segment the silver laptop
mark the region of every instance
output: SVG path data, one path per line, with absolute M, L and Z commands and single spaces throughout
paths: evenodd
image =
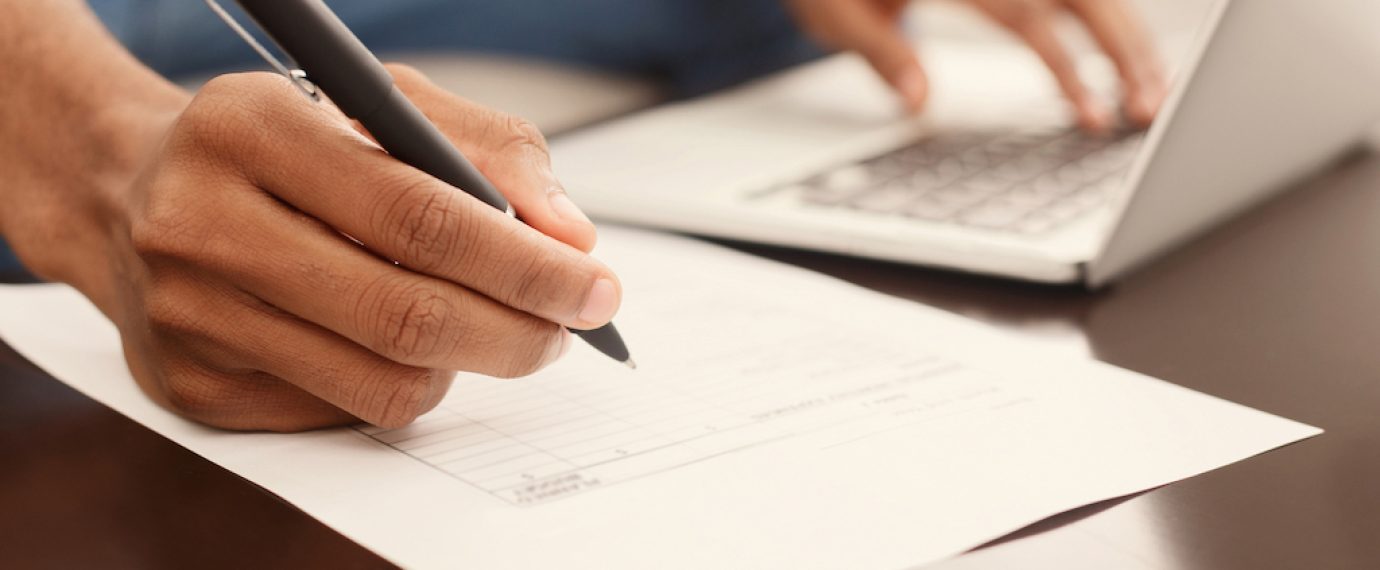
M 1051 283 L 1106 284 L 1327 164 L 1365 138 L 1380 116 L 1380 3 L 1373 0 L 1222 0 L 1213 9 L 1178 76 L 1174 90 L 1151 130 L 1092 137 L 1073 131 L 1054 87 L 1035 57 L 1019 50 L 959 44 L 925 46 L 925 58 L 936 90 L 926 115 L 899 120 L 894 99 L 858 58 L 844 55 L 809 64 L 726 92 L 645 111 L 557 138 L 552 146 L 556 169 L 578 203 L 596 218 L 717 237 L 804 248 Z M 1100 60 L 1085 63 L 1087 74 L 1112 86 L 1114 73 Z

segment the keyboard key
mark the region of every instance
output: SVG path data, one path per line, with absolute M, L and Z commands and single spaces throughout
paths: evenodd
M 1055 162 L 1059 162 L 1071 156 L 1076 156 L 1077 152 L 1076 148 L 1077 142 L 1073 137 L 1062 137 L 1051 141 L 1035 150 L 1033 155 Z
M 1135 155 L 1108 149 L 1104 149 L 1088 155 L 1078 162 L 1086 170 L 1104 175 L 1128 167 Z
M 961 220 L 964 224 L 975 227 L 991 229 L 1003 229 L 1011 226 L 1024 217 L 1027 211 L 1003 202 L 990 202 L 961 215 Z
M 1107 197 L 1101 188 L 1096 186 L 1089 186 L 1080 189 L 1069 195 L 1066 199 L 1076 203 L 1080 208 L 1087 209 L 1102 205 L 1106 200 Z
M 1029 186 L 1032 192 L 1047 196 L 1057 196 L 1068 192 L 1073 189 L 1066 183 L 1050 173 L 1036 178 L 1032 181 Z
M 910 175 L 906 184 L 921 191 L 938 189 L 949 185 L 961 179 L 970 174 L 957 159 L 948 158 L 931 167 L 920 167 Z
M 905 214 L 915 218 L 932 221 L 944 221 L 950 219 L 959 211 L 960 207 L 954 204 L 934 199 L 928 196 L 922 196 L 909 204 L 905 209 Z
M 1047 233 L 1059 225 L 1056 219 L 1048 215 L 1042 213 L 1036 212 L 1022 219 L 1015 223 L 1014 229 L 1019 232 L 1028 235 L 1037 235 Z
M 1033 145 L 1028 142 L 1021 139 L 1013 138 L 999 138 L 982 147 L 982 149 L 992 163 L 996 164 L 1010 159 L 1023 154 L 1029 151 Z
M 1061 199 L 1052 203 L 1041 210 L 1059 223 L 1066 223 L 1076 218 L 1084 212 L 1086 208 L 1075 200 Z
M 1027 185 L 1012 188 L 1008 191 L 1002 194 L 1002 198 L 1020 207 L 1027 209 L 1036 209 L 1049 203 L 1055 198 L 1055 194 L 1037 191 L 1033 186 Z
M 912 174 L 919 165 L 913 162 L 908 162 L 900 159 L 894 155 L 887 155 L 864 163 L 863 167 L 869 170 L 874 176 L 890 178 Z
M 1011 191 L 1016 187 L 1009 181 L 986 173 L 982 173 L 964 180 L 960 184 L 984 195 L 991 195 Z
M 973 178 L 969 178 L 948 187 L 957 190 L 984 198 L 1011 192 L 1015 188 L 1009 184 L 1001 185 L 993 184 L 989 181 Z
M 870 172 L 864 168 L 856 165 L 842 168 L 822 175 L 806 183 L 801 198 L 807 203 L 818 205 L 833 205 L 844 201 L 874 183 L 874 178 Z
M 981 193 L 973 191 L 966 187 L 960 185 L 958 186 L 953 186 L 927 193 L 926 197 L 932 200 L 952 205 L 958 208 L 965 208 L 976 204 L 983 201 L 987 196 Z
M 949 181 L 955 180 L 971 172 L 970 170 L 966 168 L 963 162 L 958 159 L 950 157 L 943 160 L 936 165 L 933 170 L 942 180 Z
M 943 152 L 937 152 L 924 143 L 901 149 L 890 155 L 900 162 L 906 164 L 926 166 L 932 166 L 944 157 Z
M 977 147 L 963 152 L 959 159 L 965 172 L 970 173 L 980 172 L 990 168 L 992 163 L 983 147 Z
M 848 202 L 850 206 L 863 210 L 877 213 L 888 214 L 896 213 L 909 203 L 917 198 L 917 194 L 913 189 L 898 185 L 888 185 L 864 192 L 857 195 Z
M 1125 188 L 1127 183 L 1126 179 L 1125 170 L 1111 175 L 1093 184 L 1103 196 L 1109 199 L 1114 196 Z
M 1054 178 L 1060 182 L 1069 186 L 1080 186 L 1097 179 L 1101 177 L 1100 173 L 1089 172 L 1078 163 L 1075 162 L 1064 165 L 1053 172 Z
M 820 182 L 820 185 L 832 191 L 843 192 L 858 190 L 873 182 L 873 176 L 869 170 L 858 165 L 852 165 L 835 170 L 825 175 Z
M 963 151 L 983 143 L 991 138 L 992 134 L 974 132 L 948 134 L 930 137 L 921 144 L 925 150 L 938 156 L 953 156 L 959 154 Z
M 1029 180 L 1051 169 L 1052 165 L 1049 161 L 1031 156 L 1024 156 L 1007 162 L 993 170 L 993 174 L 1014 182 L 1020 182 Z

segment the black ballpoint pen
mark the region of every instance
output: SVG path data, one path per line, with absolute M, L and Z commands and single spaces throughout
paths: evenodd
M 244 10 L 305 73 L 305 77 L 289 74 L 309 94 L 314 95 L 313 88 L 319 86 L 346 115 L 358 121 L 390 155 L 501 210 L 509 210 L 509 203 L 454 145 L 421 112 L 394 84 L 391 74 L 322 0 L 237 0 Z M 613 323 L 591 330 L 569 329 L 599 351 L 635 369 L 628 350 Z M 282 71 L 287 71 L 212 0 L 207 3 L 267 59 Z

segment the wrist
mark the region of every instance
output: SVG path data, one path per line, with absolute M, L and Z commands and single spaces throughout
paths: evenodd
M 110 315 L 116 310 L 122 254 L 130 248 L 121 245 L 119 228 L 127 226 L 126 199 L 140 171 L 155 154 L 162 135 L 191 97 L 136 60 L 106 31 L 84 1 L 72 0 L 33 2 L 0 0 L 0 107 L 5 115 L 0 120 L 0 231 L 24 264 L 44 278 L 73 284 Z
M 163 136 L 190 99 L 190 95 L 159 78 L 136 96 L 111 100 L 95 108 L 72 105 L 62 111 L 72 119 L 64 121 L 40 120 L 30 122 L 40 129 L 53 129 L 17 139 L 27 147 L 4 153 L 9 160 L 1 158 L 4 207 L 0 207 L 0 230 L 22 262 L 39 277 L 74 285 L 109 315 L 114 301 L 113 289 L 123 272 L 118 237 L 127 225 L 128 193 L 147 163 L 155 156 Z

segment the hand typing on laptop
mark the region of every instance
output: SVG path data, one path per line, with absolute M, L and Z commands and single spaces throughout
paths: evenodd
M 1168 89 L 1164 68 L 1141 21 L 1125 0 L 968 0 L 973 5 L 1026 42 L 1049 67 L 1065 96 L 1074 105 L 1080 125 L 1089 131 L 1104 131 L 1116 123 L 1112 113 L 1082 82 L 1072 56 L 1055 30 L 1059 17 L 1070 13 L 1083 23 L 1117 67 L 1125 88 L 1123 106 L 1127 118 L 1138 127 L 1151 123 Z M 898 23 L 909 0 L 786 0 L 805 30 L 827 45 L 859 52 L 897 92 L 912 111 L 921 110 L 929 92 L 927 77 L 909 40 L 903 34 Z

